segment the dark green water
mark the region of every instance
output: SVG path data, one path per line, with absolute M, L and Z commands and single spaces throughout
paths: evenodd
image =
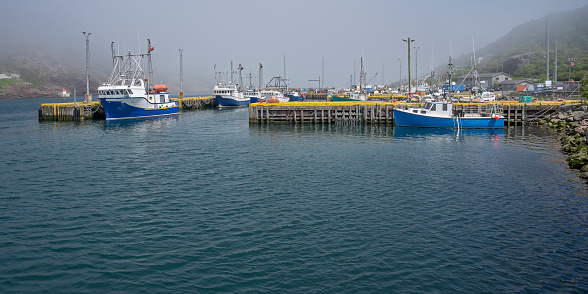
M 469 293 L 556 292 L 585 293 L 588 288 L 588 190 L 576 172 L 568 169 L 555 136 L 542 128 L 511 126 L 503 131 L 483 130 L 456 131 L 349 125 L 248 125 L 248 109 L 208 110 L 182 113 L 179 117 L 129 121 L 37 122 L 38 105 L 57 99 L 0 99 L 0 293 L 46 292 L 90 293 L 219 292 L 244 293 Z

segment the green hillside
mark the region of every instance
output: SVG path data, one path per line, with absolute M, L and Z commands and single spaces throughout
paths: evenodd
M 509 33 L 492 44 L 477 51 L 477 57 L 483 57 L 478 69 L 482 72 L 501 72 L 503 68 L 503 61 L 517 55 L 526 54 L 526 65 L 510 72 L 514 79 L 535 79 L 539 82 L 545 81 L 546 75 L 546 24 L 549 20 L 550 44 L 549 48 L 550 60 L 550 74 L 553 73 L 555 58 L 555 39 L 557 39 L 557 51 L 558 81 L 568 81 L 568 58 L 575 57 L 575 65 L 571 69 L 571 79 L 579 82 L 588 72 L 588 16 L 588 5 L 578 9 L 550 15 L 543 18 L 525 23 L 515 28 Z M 465 59 L 469 65 L 470 56 L 462 56 L 454 63 L 459 64 Z

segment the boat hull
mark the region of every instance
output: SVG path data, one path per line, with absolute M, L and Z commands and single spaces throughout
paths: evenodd
M 238 107 L 247 106 L 251 103 L 250 98 L 243 98 L 227 97 L 220 95 L 216 95 L 214 99 L 214 102 L 216 106 L 221 107 Z
M 393 110 L 394 116 L 394 123 L 398 126 L 421 127 L 446 128 L 504 128 L 504 118 L 501 117 L 497 119 L 492 117 L 461 117 L 457 119 L 450 117 L 443 117 L 429 116 L 411 113 L 395 109 Z
M 353 101 L 362 101 L 360 100 L 354 99 L 345 97 L 337 96 L 332 96 L 332 100 L 335 102 Z
M 149 117 L 173 115 L 179 114 L 179 107 L 177 103 L 171 107 L 161 107 L 164 105 L 155 103 L 149 105 L 149 107 L 138 107 L 127 103 L 126 99 L 99 98 L 101 104 L 104 108 L 107 120 L 126 119 Z
M 287 97 L 289 98 L 289 102 L 299 102 L 301 101 L 301 97 L 300 95 L 296 95 L 288 94 Z

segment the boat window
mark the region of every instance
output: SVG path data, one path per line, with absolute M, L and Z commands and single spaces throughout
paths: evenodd
M 436 104 L 432 104 L 430 109 L 428 110 L 432 111 L 436 111 Z
M 447 111 L 448 109 L 448 107 L 446 103 L 444 103 L 443 106 L 443 111 Z
M 414 109 L 416 110 L 413 110 L 413 113 L 418 113 L 418 110 Z
M 428 112 L 425 110 L 421 110 L 421 114 L 425 114 Z
M 133 94 L 132 90 L 130 89 L 128 89 L 129 94 Z

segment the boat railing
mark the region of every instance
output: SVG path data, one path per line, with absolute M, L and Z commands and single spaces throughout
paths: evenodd
M 495 104 L 477 104 L 455 105 L 454 103 L 454 108 L 453 112 L 457 115 L 463 117 L 489 117 L 496 114 L 502 115 L 503 111 L 503 106 Z

